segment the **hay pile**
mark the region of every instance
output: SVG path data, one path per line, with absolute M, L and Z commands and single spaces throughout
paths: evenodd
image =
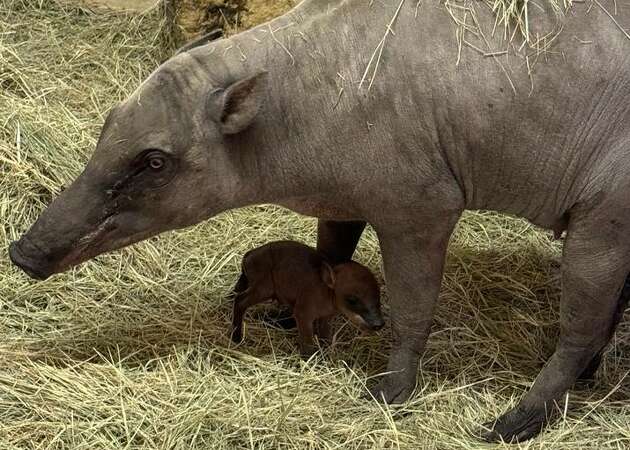
M 190 229 L 166 235 L 97 260 L 43 283 L 32 282 L 8 263 L 7 244 L 25 230 L 54 195 L 79 172 L 91 152 L 107 109 L 130 93 L 164 56 L 159 16 L 91 15 L 78 9 L 63 10 L 51 0 L 0 0 L 0 397 L 0 449 L 105 449 L 314 448 L 371 449 L 375 448 L 436 449 L 489 448 L 470 436 L 479 423 L 496 415 L 518 399 L 552 351 L 555 340 L 558 296 L 557 264 L 561 246 L 522 221 L 491 214 L 467 214 L 453 239 L 434 332 L 421 368 L 422 389 L 403 408 L 382 407 L 360 399 L 366 382 L 384 368 L 389 333 L 365 338 L 343 323 L 335 345 L 318 359 L 304 364 L 297 356 L 294 333 L 267 328 L 252 316 L 247 320 L 246 343 L 234 349 L 227 336 L 230 306 L 225 298 L 237 276 L 240 257 L 251 247 L 282 237 L 314 243 L 315 222 L 278 208 L 260 207 L 237 210 Z M 630 389 L 628 385 L 630 329 L 625 323 L 607 354 L 594 389 L 572 391 L 569 414 L 540 439 L 522 448 L 568 449 L 621 448 L 630 444 Z M 370 230 L 362 240 L 356 257 L 382 276 L 376 238 Z

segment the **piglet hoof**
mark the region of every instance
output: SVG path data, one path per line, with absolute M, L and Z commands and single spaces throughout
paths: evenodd
M 497 442 L 516 443 L 528 440 L 539 434 L 548 420 L 544 407 L 542 408 L 525 408 L 518 406 L 493 421 L 489 422 L 483 425 L 480 435 L 483 440 L 493 443 Z
M 401 372 L 387 374 L 377 385 L 370 389 L 368 393 L 362 397 L 368 400 L 375 399 L 380 402 L 383 402 L 387 404 L 400 404 L 405 402 L 412 394 L 415 388 L 415 378 L 412 376 L 406 376 Z
M 241 330 L 240 326 L 239 328 L 234 328 L 231 332 L 231 340 L 236 344 L 240 344 L 243 340 L 242 328 Z
M 300 354 L 301 358 L 305 361 L 309 360 L 316 352 L 317 348 L 313 346 L 302 346 L 300 350 Z
M 287 330 L 296 328 L 296 321 L 292 314 L 292 311 L 288 309 L 283 309 L 276 311 L 267 311 L 261 318 L 264 323 L 274 327 Z
M 281 329 L 288 330 L 296 328 L 296 320 L 292 317 L 281 317 L 276 319 L 276 320 L 272 322 L 272 325 L 274 325 Z

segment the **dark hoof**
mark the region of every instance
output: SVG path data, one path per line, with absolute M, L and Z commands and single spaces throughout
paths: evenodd
M 415 388 L 415 380 L 410 380 L 409 377 L 405 377 L 400 373 L 390 373 L 382 378 L 382 380 L 367 393 L 362 398 L 369 400 L 375 399 L 380 402 L 388 404 L 401 404 L 408 400 Z
M 591 389 L 597 384 L 596 373 L 601 363 L 602 357 L 600 352 L 593 359 L 580 375 L 577 380 L 574 387 L 576 389 Z
M 317 349 L 315 348 L 306 348 L 308 349 L 303 349 L 300 351 L 300 355 L 302 359 L 302 360 L 306 361 L 310 359 L 316 353 Z
M 243 338 L 242 329 L 238 328 L 237 329 L 233 329 L 231 333 L 231 340 L 236 344 L 240 344 L 243 340 Z
M 596 373 L 601 363 L 602 358 L 601 353 L 598 353 L 580 375 L 578 378 L 579 381 L 585 382 L 588 384 L 594 384 L 595 379 L 596 377 Z
M 297 326 L 295 319 L 292 317 L 282 317 L 275 320 L 274 320 L 271 324 L 279 328 L 287 330 L 291 329 L 295 329 Z
M 295 329 L 297 326 L 295 319 L 294 319 L 290 310 L 281 310 L 279 311 L 270 311 L 263 314 L 259 317 L 265 324 L 278 328 L 287 330 L 291 329 Z
M 547 422 L 547 417 L 544 408 L 541 410 L 536 409 L 528 410 L 517 407 L 491 422 L 485 423 L 480 433 L 480 437 L 487 442 L 495 443 L 499 442 L 514 443 L 522 442 L 530 439 L 538 435 L 542 430 Z

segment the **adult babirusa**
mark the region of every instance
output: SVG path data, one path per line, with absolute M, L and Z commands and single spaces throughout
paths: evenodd
M 378 232 L 390 302 L 393 341 L 386 374 L 372 392 L 375 397 L 392 403 L 406 400 L 415 388 L 418 361 L 428 336 L 439 292 L 447 245 L 454 226 L 465 209 L 490 209 L 523 217 L 544 228 L 568 231 L 563 254 L 560 338 L 555 352 L 519 405 L 492 423 L 487 440 L 523 440 L 538 433 L 561 398 L 581 374 L 594 372 L 601 351 L 611 337 L 627 299 L 621 292 L 630 269 L 630 42 L 620 27 L 630 27 L 629 8 L 621 8 L 614 16 L 606 11 L 613 1 L 601 1 L 601 7 L 573 3 L 566 15 L 548 4 L 529 12 L 531 36 L 545 36 L 547 25 L 561 32 L 547 44 L 547 54 L 531 54 L 528 45 L 508 45 L 500 34 L 466 32 L 467 47 L 458 42 L 448 4 L 419 10 L 414 1 L 306 0 L 289 13 L 265 25 L 179 53 L 156 70 L 130 98 L 111 110 L 95 151 L 82 175 L 43 212 L 39 220 L 10 250 L 12 260 L 32 276 L 43 279 L 97 255 L 166 231 L 191 225 L 229 209 L 257 203 L 276 203 L 319 218 L 318 248 L 333 262 L 349 260 L 367 222 Z M 491 11 L 471 1 L 479 29 L 492 30 L 495 21 Z M 508 56 L 481 57 L 477 52 L 508 48 Z

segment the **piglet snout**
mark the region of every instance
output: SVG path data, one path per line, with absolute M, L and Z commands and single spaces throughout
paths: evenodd
M 375 331 L 379 331 L 380 330 L 384 327 L 385 323 L 383 319 L 384 318 L 378 318 L 371 321 L 370 321 L 369 325 L 371 330 Z

